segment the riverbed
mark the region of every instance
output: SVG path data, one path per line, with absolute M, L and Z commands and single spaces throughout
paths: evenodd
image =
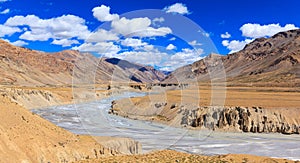
M 70 105 L 56 106 L 32 110 L 32 111 L 55 124 L 72 132 L 78 134 L 88 134 L 94 136 L 104 136 L 127 137 L 132 138 L 140 142 L 143 147 L 143 152 L 148 152 L 153 150 L 168 149 L 172 149 L 197 154 L 202 154 L 209 155 L 235 153 L 238 154 L 249 154 L 290 159 L 295 160 L 300 160 L 300 135 L 266 134 L 242 133 L 236 133 L 214 132 L 206 130 L 190 130 L 183 128 L 177 128 L 152 122 L 128 119 L 114 115 L 108 114 L 112 101 L 119 99 L 131 97 L 144 96 L 145 93 L 126 92 L 125 93 L 97 101 Z

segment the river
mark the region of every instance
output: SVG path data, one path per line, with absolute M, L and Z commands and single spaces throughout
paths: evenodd
M 123 98 L 140 96 L 144 96 L 144 93 L 127 92 L 123 94 L 92 102 L 77 104 L 57 106 L 32 110 L 32 111 L 55 124 L 72 132 L 78 134 L 89 134 L 95 136 L 106 136 L 127 137 L 132 138 L 140 142 L 143 147 L 143 152 L 148 152 L 152 150 L 165 149 L 172 149 L 192 153 L 209 155 L 235 153 L 249 154 L 290 159 L 295 160 L 300 160 L 300 135 L 266 134 L 242 133 L 235 133 L 215 132 L 204 130 L 190 130 L 182 128 L 177 128 L 147 121 L 133 120 L 109 114 L 108 113 L 112 101 Z

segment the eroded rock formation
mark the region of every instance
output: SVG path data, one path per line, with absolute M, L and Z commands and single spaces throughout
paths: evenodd
M 201 107 L 193 110 L 185 109 L 185 106 L 178 110 L 180 115 L 181 113 L 182 117 L 181 125 L 204 128 L 213 129 L 213 130 L 218 129 L 233 130 L 238 131 L 258 133 L 272 133 L 295 134 L 299 134 L 300 130 L 299 122 L 291 119 L 287 119 L 285 115 L 281 111 L 277 110 L 272 110 L 264 109 L 260 107 L 210 107 Z

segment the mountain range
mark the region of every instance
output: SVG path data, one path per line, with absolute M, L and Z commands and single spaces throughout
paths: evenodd
M 131 82 L 146 83 L 165 82 L 170 83 L 179 82 L 202 81 L 208 81 L 215 77 L 223 77 L 231 84 L 254 84 L 258 83 L 272 85 L 299 86 L 300 80 L 300 29 L 278 33 L 270 38 L 259 38 L 248 44 L 241 51 L 226 55 L 212 54 L 203 59 L 179 68 L 167 75 L 163 72 L 155 69 L 152 67 L 133 63 L 115 58 L 98 58 L 91 54 L 72 50 L 67 50 L 55 53 L 48 53 L 14 46 L 4 41 L 0 40 L 0 84 L 5 85 L 28 85 L 32 86 L 51 85 L 64 85 L 72 84 L 72 79 L 74 83 L 74 77 L 79 80 L 78 83 L 95 83 L 122 82 Z
M 165 74 L 157 70 L 150 66 L 145 66 L 114 58 L 98 58 L 91 54 L 87 53 L 80 53 L 79 51 L 67 50 L 55 53 L 48 53 L 14 46 L 0 39 L 0 84 L 5 85 L 40 86 L 47 85 L 68 85 L 72 84 L 72 80 L 79 79 L 75 82 L 85 83 L 86 80 L 92 83 L 108 83 L 113 80 L 119 82 L 158 82 L 165 78 Z
M 205 58 L 199 61 L 197 61 L 189 65 L 179 68 L 173 72 L 164 79 L 164 82 L 189 81 L 197 80 L 198 81 L 206 81 L 212 78 L 210 74 L 220 73 L 222 69 L 225 73 L 227 81 L 231 83 L 244 83 L 248 84 L 259 83 L 270 86 L 273 85 L 299 86 L 300 80 L 300 29 L 278 33 L 270 38 L 259 38 L 248 44 L 241 51 L 223 56 L 216 54 L 212 54 Z

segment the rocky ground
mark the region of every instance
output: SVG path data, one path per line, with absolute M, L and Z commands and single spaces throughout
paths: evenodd
M 157 151 L 147 154 L 140 155 L 122 156 L 115 156 L 89 160 L 83 161 L 78 161 L 81 163 L 90 163 L 111 162 L 128 162 L 126 163 L 132 162 L 149 163 L 149 162 L 153 163 L 160 162 L 172 162 L 176 163 L 205 162 L 218 162 L 243 163 L 253 162 L 276 163 L 290 163 L 294 162 L 296 163 L 298 161 L 292 161 L 284 159 L 279 159 L 249 155 L 237 154 L 232 154 L 215 156 L 211 156 L 195 155 L 184 153 L 169 150 L 165 150 L 163 151 Z

